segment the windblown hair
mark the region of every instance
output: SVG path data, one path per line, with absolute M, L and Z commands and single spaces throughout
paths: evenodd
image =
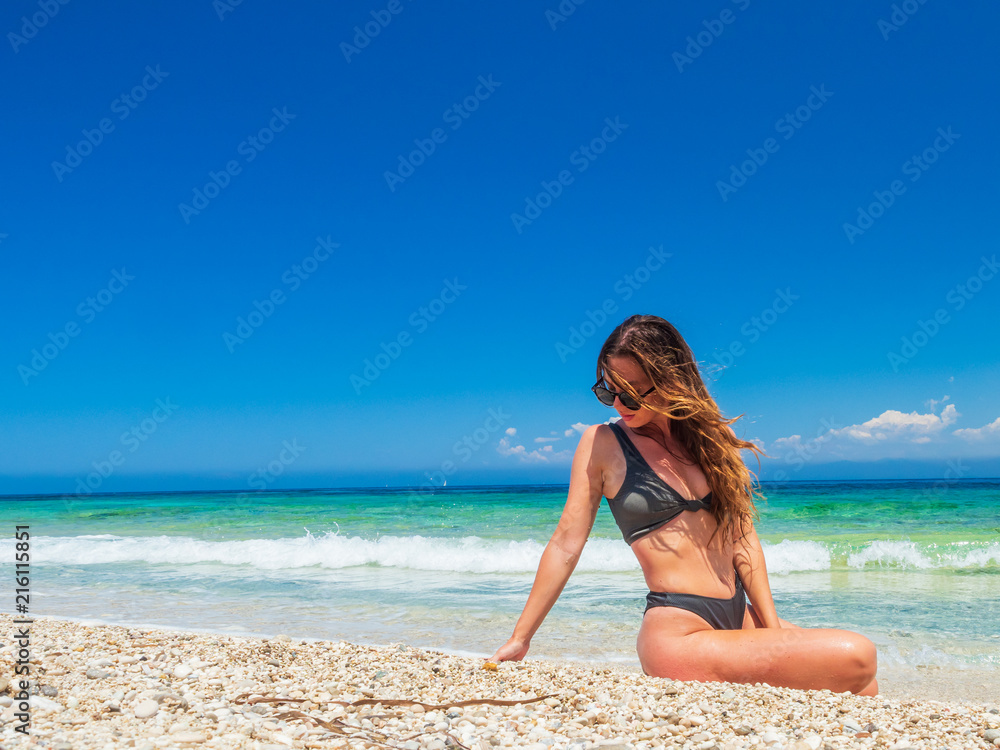
M 711 511 L 717 522 L 716 534 L 721 531 L 724 539 L 737 539 L 749 531 L 749 525 L 757 516 L 754 497 L 765 497 L 755 490 L 755 475 L 747 468 L 739 450 L 751 450 L 758 455 L 765 455 L 755 443 L 738 439 L 730 425 L 744 415 L 728 419 L 722 416 L 718 406 L 705 386 L 689 346 L 672 324 L 660 317 L 651 315 L 633 315 L 622 322 L 610 335 L 602 347 L 597 360 L 597 378 L 631 395 L 652 411 L 669 417 L 671 435 L 704 472 L 712 493 Z M 629 357 L 639 365 L 667 406 L 649 404 L 652 394 L 644 399 L 611 368 L 610 359 L 616 357 Z M 658 426 L 651 423 L 633 430 L 638 434 L 654 439 L 683 464 L 687 462 L 671 450 Z

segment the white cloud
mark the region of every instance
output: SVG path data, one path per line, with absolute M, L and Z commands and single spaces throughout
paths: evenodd
M 939 433 L 944 428 L 954 423 L 960 415 L 954 404 L 950 404 L 938 415 L 932 413 L 922 414 L 915 412 L 905 413 L 895 410 L 886 410 L 879 416 L 862 423 L 838 429 L 831 428 L 827 433 L 817 439 L 827 441 L 839 438 L 871 444 L 889 440 L 927 443 L 930 435 Z
M 946 428 L 952 426 L 961 416 L 954 404 L 950 403 L 939 414 L 912 412 L 907 413 L 890 409 L 867 421 L 842 427 L 829 420 L 823 420 L 823 425 L 811 439 L 795 434 L 774 440 L 767 452 L 776 458 L 794 462 L 800 465 L 802 461 L 854 460 L 868 461 L 891 457 L 930 457 L 931 451 L 939 453 L 942 447 L 956 445 Z M 930 399 L 927 403 L 936 407 L 951 398 L 946 396 L 940 400 Z M 954 434 L 966 432 L 958 429 Z M 995 429 L 1000 433 L 1000 423 Z M 968 434 L 971 439 L 976 435 Z
M 941 400 L 929 399 L 925 403 L 929 411 L 933 412 L 938 404 L 942 404 L 950 399 L 950 396 L 944 395 Z
M 498 443 L 497 452 L 506 457 L 516 456 L 522 463 L 560 463 L 571 458 L 571 452 L 567 450 L 556 452 L 551 445 L 545 445 L 540 449 L 528 451 L 524 445 L 513 445 L 508 437 L 502 437 Z
M 1000 416 L 997 419 L 990 423 L 979 428 L 968 428 L 955 430 L 953 434 L 958 437 L 967 440 L 984 440 L 991 437 L 1000 437 Z
M 549 433 L 554 437 L 537 437 L 532 440 L 536 444 L 543 444 L 532 451 L 517 441 L 517 429 L 512 427 L 507 429 L 497 445 L 497 452 L 506 457 L 516 457 L 521 461 L 527 463 L 570 463 L 576 446 L 558 451 L 554 449 L 553 444 L 567 438 L 578 436 L 584 432 L 589 425 L 581 423 L 575 423 L 569 428 L 559 431 L 554 430 Z

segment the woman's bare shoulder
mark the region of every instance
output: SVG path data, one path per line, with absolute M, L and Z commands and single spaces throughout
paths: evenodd
M 583 427 L 581 437 L 577 449 L 578 454 L 582 449 L 588 453 L 591 463 L 602 468 L 609 465 L 614 460 L 617 447 L 617 440 L 609 423 L 599 423 Z M 576 425 L 574 429 L 581 429 L 582 425 Z

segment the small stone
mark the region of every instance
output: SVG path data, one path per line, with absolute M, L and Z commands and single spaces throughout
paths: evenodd
M 173 673 L 175 677 L 182 679 L 190 675 L 194 670 L 189 666 L 185 664 L 180 664 L 173 668 Z
M 999 738 L 1000 738 L 1000 730 L 994 729 L 990 729 L 985 732 L 983 736 L 984 739 L 989 742 L 992 742 Z
M 730 702 L 736 697 L 736 693 L 732 689 L 728 689 L 720 696 L 720 700 L 724 702 Z
M 85 676 L 89 679 L 102 679 L 106 678 L 111 675 L 106 671 L 94 668 L 86 669 Z
M 31 707 L 40 711 L 53 712 L 63 711 L 63 706 L 56 702 L 50 699 L 40 695 L 35 695 L 30 697 L 30 703 Z
M 151 717 L 157 713 L 159 707 L 156 701 L 147 699 L 140 702 L 134 709 L 134 715 L 138 718 L 142 719 Z
M 39 688 L 39 692 L 43 695 L 49 697 L 56 697 L 58 694 L 58 690 L 54 687 L 50 685 L 41 685 Z
M 6 676 L 0 676 L 0 692 L 6 691 L 10 683 L 10 678 Z
M 782 739 L 781 735 L 771 731 L 767 731 L 762 737 L 763 743 L 768 745 L 780 743 Z
M 183 731 L 176 733 L 172 733 L 170 737 L 172 742 L 181 743 L 203 743 L 208 739 L 204 733 L 191 731 Z
M 753 731 L 752 728 L 746 725 L 741 725 L 734 730 L 735 734 L 742 736 L 749 735 Z
M 864 731 L 871 733 L 878 731 L 878 726 L 873 723 L 869 723 L 864 726 Z M 931 718 L 936 718 L 932 713 Z M 940 718 L 940 715 L 937 715 L 937 718 Z
M 845 730 L 854 733 L 861 731 L 861 726 L 854 720 L 849 717 L 844 719 L 842 723 Z

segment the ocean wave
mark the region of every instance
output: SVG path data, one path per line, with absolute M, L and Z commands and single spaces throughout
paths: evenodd
M 762 543 L 762 548 L 768 573 L 779 575 L 802 571 L 816 571 L 829 570 L 831 566 L 831 551 L 825 544 L 814 541 L 795 541 L 785 540 L 776 544 Z
M 374 540 L 328 533 L 317 537 L 307 532 L 303 537 L 291 538 L 213 541 L 171 536 L 126 537 L 108 535 L 81 537 L 34 537 L 32 546 L 34 562 L 74 565 L 114 564 L 133 562 L 177 564 L 212 563 L 249 566 L 267 570 L 314 567 L 339 569 L 363 566 L 477 573 L 514 573 L 535 572 L 545 545 L 532 541 L 508 541 L 486 540 L 475 536 L 444 538 L 383 536 Z M 638 569 L 638 562 L 624 544 L 607 540 L 592 540 L 584 550 L 576 570 L 594 572 L 630 571 Z
M 911 541 L 889 540 L 877 540 L 848 555 L 847 563 L 850 568 L 863 569 L 871 565 L 882 567 L 925 570 L 945 568 L 970 569 L 994 567 L 1000 564 L 1000 543 L 992 543 L 967 549 L 972 544 L 959 542 L 942 545 L 919 545 Z
M 108 534 L 67 537 L 35 537 L 32 541 L 33 562 L 71 565 L 124 564 L 134 562 L 177 565 L 207 563 L 250 567 L 263 570 L 302 568 L 344 569 L 364 566 L 449 572 L 488 573 L 533 573 L 537 568 L 545 544 L 532 540 L 493 540 L 472 536 L 457 537 L 385 536 L 372 539 L 329 532 L 317 536 L 307 531 L 302 537 L 217 541 L 175 536 L 124 537 Z M 762 543 L 768 573 L 778 575 L 852 568 L 856 570 L 891 568 L 907 570 L 956 569 L 994 569 L 1000 566 L 1000 543 L 960 542 L 938 545 L 896 540 L 877 540 L 860 546 L 807 540 L 785 540 L 779 543 Z M 575 570 L 593 573 L 638 571 L 639 564 L 627 545 L 616 539 L 590 539 Z M 0 559 L 12 559 L 13 540 L 0 540 Z

